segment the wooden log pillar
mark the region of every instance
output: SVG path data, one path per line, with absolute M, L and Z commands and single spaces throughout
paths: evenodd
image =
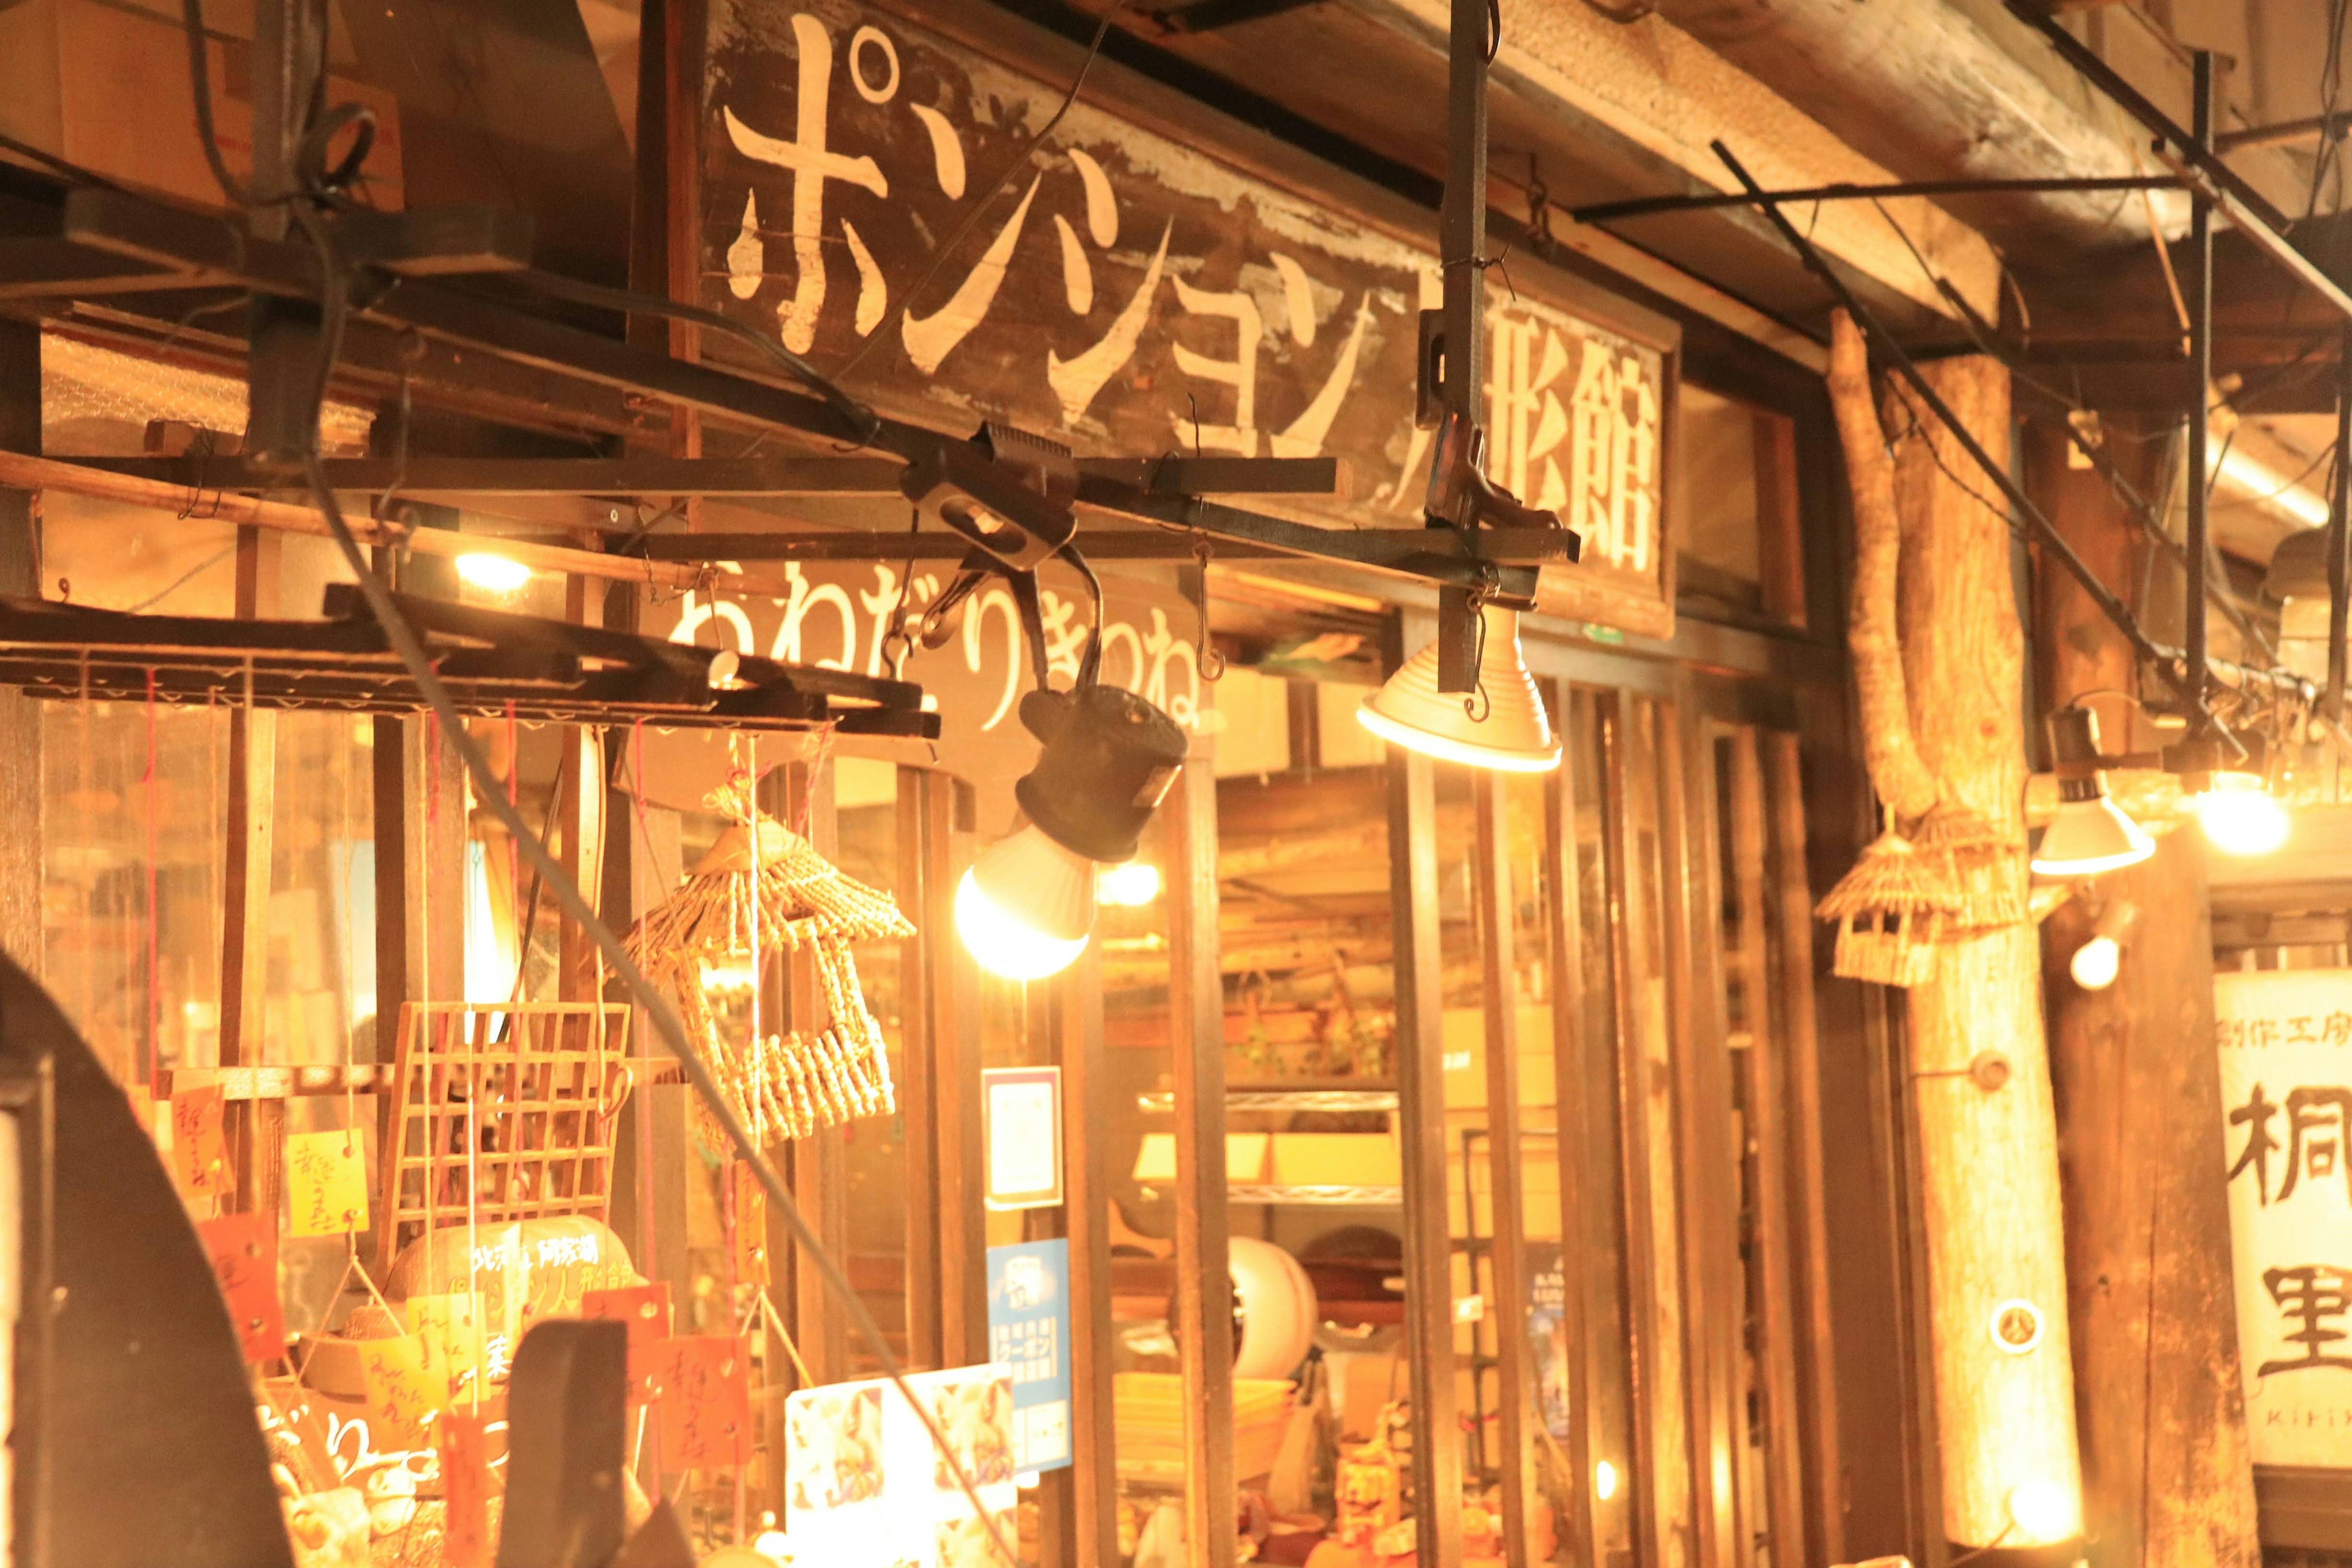
M 2080 1493 L 2055 1124 L 2042 1007 L 2039 942 L 2032 925 L 2019 922 L 1946 944 L 1933 982 L 1910 991 L 1907 1012 L 1921 1152 L 1946 1537 L 1967 1547 L 2050 1545 L 2075 1532 L 2011 1515 L 2021 1488 L 2053 1488 L 2063 1512 L 2078 1512 Z M 1970 470 L 1958 441 L 1915 400 L 1898 398 L 1919 434 L 1897 442 L 1895 479 L 1905 559 L 1898 592 L 1904 663 L 1917 750 L 1950 800 L 1974 810 L 2015 845 L 2005 874 L 2024 881 L 2022 646 L 2007 521 L 1952 477 Z M 2011 417 L 2007 371 L 1988 358 L 1943 360 L 1927 369 L 1929 382 L 1997 461 L 2007 462 Z M 1967 1069 L 1987 1050 L 2007 1058 L 2008 1081 L 1988 1090 Z
M 2159 1568 L 2251 1568 L 2260 1561 L 2254 1489 L 2238 1358 L 2221 1088 L 2213 1054 L 2211 928 L 2200 842 L 2187 829 L 2162 836 L 2154 859 L 2101 879 L 2044 922 L 2043 951 L 2065 1211 L 2071 1324 L 2084 1477 L 2086 1536 L 2095 1560 Z M 2117 588 L 2137 581 L 2145 536 L 2104 479 L 2091 470 L 2068 468 L 2065 434 L 2053 425 L 2026 427 L 2026 478 L 2036 500 L 2103 581 Z M 2127 642 L 2063 572 L 2042 576 L 2042 688 L 2053 706 L 2100 689 L 2133 689 L 2135 663 Z M 2067 964 L 2105 908 L 2121 900 L 2139 910 L 2113 985 L 2089 992 L 2072 982 Z M 2100 704 L 2109 750 L 2136 744 L 2112 702 Z M 2127 473 L 2142 494 L 2158 493 L 2157 474 Z

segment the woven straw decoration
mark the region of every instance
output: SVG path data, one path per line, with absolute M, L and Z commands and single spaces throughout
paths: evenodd
M 709 795 L 706 803 L 733 822 L 669 899 L 640 919 L 624 939 L 630 956 L 671 992 L 708 1068 L 761 1143 L 798 1137 L 857 1117 L 888 1113 L 896 1104 L 881 1030 L 864 1001 L 850 945 L 856 942 L 913 936 L 914 930 L 887 895 L 842 874 L 804 839 L 754 808 L 748 782 L 738 780 Z M 753 958 L 755 930 L 760 957 L 810 948 L 832 1022 L 821 1031 L 769 1036 L 750 1046 L 724 1039 L 703 988 L 702 965 Z
M 1959 895 L 1930 862 L 1891 828 L 1863 850 L 1854 865 L 1816 907 L 1816 917 L 1839 923 L 1832 964 L 1835 974 L 1902 988 L 1922 984 L 1933 976 L 1935 946 L 1960 905 Z
M 1948 802 L 1937 805 L 1914 828 L 1912 839 L 1921 857 L 1955 893 L 1959 900 L 1944 934 L 1952 935 L 2021 923 L 2028 920 L 2024 843 L 2004 837 L 1988 819 L 1966 806 Z

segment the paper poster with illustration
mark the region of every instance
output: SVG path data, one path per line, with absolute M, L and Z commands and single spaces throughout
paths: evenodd
M 905 1380 L 919 1412 L 884 1380 L 835 1384 L 793 1393 L 786 1399 L 785 1531 L 794 1554 L 845 1568 L 979 1568 L 992 1562 L 989 1531 L 931 1437 L 925 1415 L 945 1435 L 951 1454 L 979 1491 L 988 1517 L 1001 1521 L 1006 1539 L 1013 1539 L 1012 1383 L 1008 1369 L 989 1365 L 912 1374 Z

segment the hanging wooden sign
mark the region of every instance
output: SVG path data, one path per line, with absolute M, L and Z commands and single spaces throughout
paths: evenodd
M 1419 315 L 1441 292 L 1433 215 L 1400 205 L 1374 215 L 1343 197 L 1337 170 L 1321 189 L 1281 185 L 1214 145 L 1181 144 L 1088 99 L 1074 105 L 1032 156 L 1020 155 L 1065 91 L 927 28 L 845 0 L 709 0 L 700 110 L 699 186 L 678 194 L 695 242 L 703 303 L 757 326 L 890 413 L 953 429 L 1000 417 L 1096 456 L 1188 452 L 1340 458 L 1341 494 L 1285 508 L 1335 525 L 1407 524 L 1419 517 L 1432 437 L 1413 419 Z M 1488 300 L 1488 471 L 1533 505 L 1554 510 L 1586 536 L 1582 566 L 1547 569 L 1542 603 L 1551 612 L 1659 636 L 1672 629 L 1672 549 L 1663 487 L 1677 343 L 1672 326 L 1527 258 L 1513 258 Z M 704 352 L 730 358 L 741 352 L 706 333 Z
M 619 1321 L 625 1325 L 627 1335 L 626 1363 L 630 1402 L 642 1405 L 658 1396 L 659 1357 L 671 1334 L 671 1310 L 667 1282 L 656 1283 L 588 1291 L 582 1297 L 581 1316 L 593 1321 Z
M 663 1464 L 670 1470 L 732 1466 L 748 1454 L 750 1442 L 749 1356 L 744 1341 L 728 1336 L 681 1336 L 664 1341 L 658 1355 L 659 1426 Z
M 359 1135 L 353 1131 L 293 1133 L 287 1137 L 285 1176 L 289 1205 L 289 1236 L 299 1237 L 353 1232 L 366 1228 L 369 1215 L 366 1173 Z
M 226 1194 L 231 1184 L 224 1131 L 224 1095 L 219 1086 L 209 1086 L 177 1094 L 171 1100 L 174 1167 L 184 1194 L 191 1200 L 209 1203 Z

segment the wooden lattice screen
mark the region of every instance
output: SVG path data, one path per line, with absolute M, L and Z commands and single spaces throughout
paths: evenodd
M 620 1004 L 551 1003 L 513 1005 L 432 1003 L 403 1005 L 388 1129 L 381 1161 L 382 1268 L 388 1271 L 403 1246 L 443 1224 L 499 1223 L 554 1215 L 609 1216 L 614 1128 L 631 1083 L 626 1058 L 629 1008 Z

